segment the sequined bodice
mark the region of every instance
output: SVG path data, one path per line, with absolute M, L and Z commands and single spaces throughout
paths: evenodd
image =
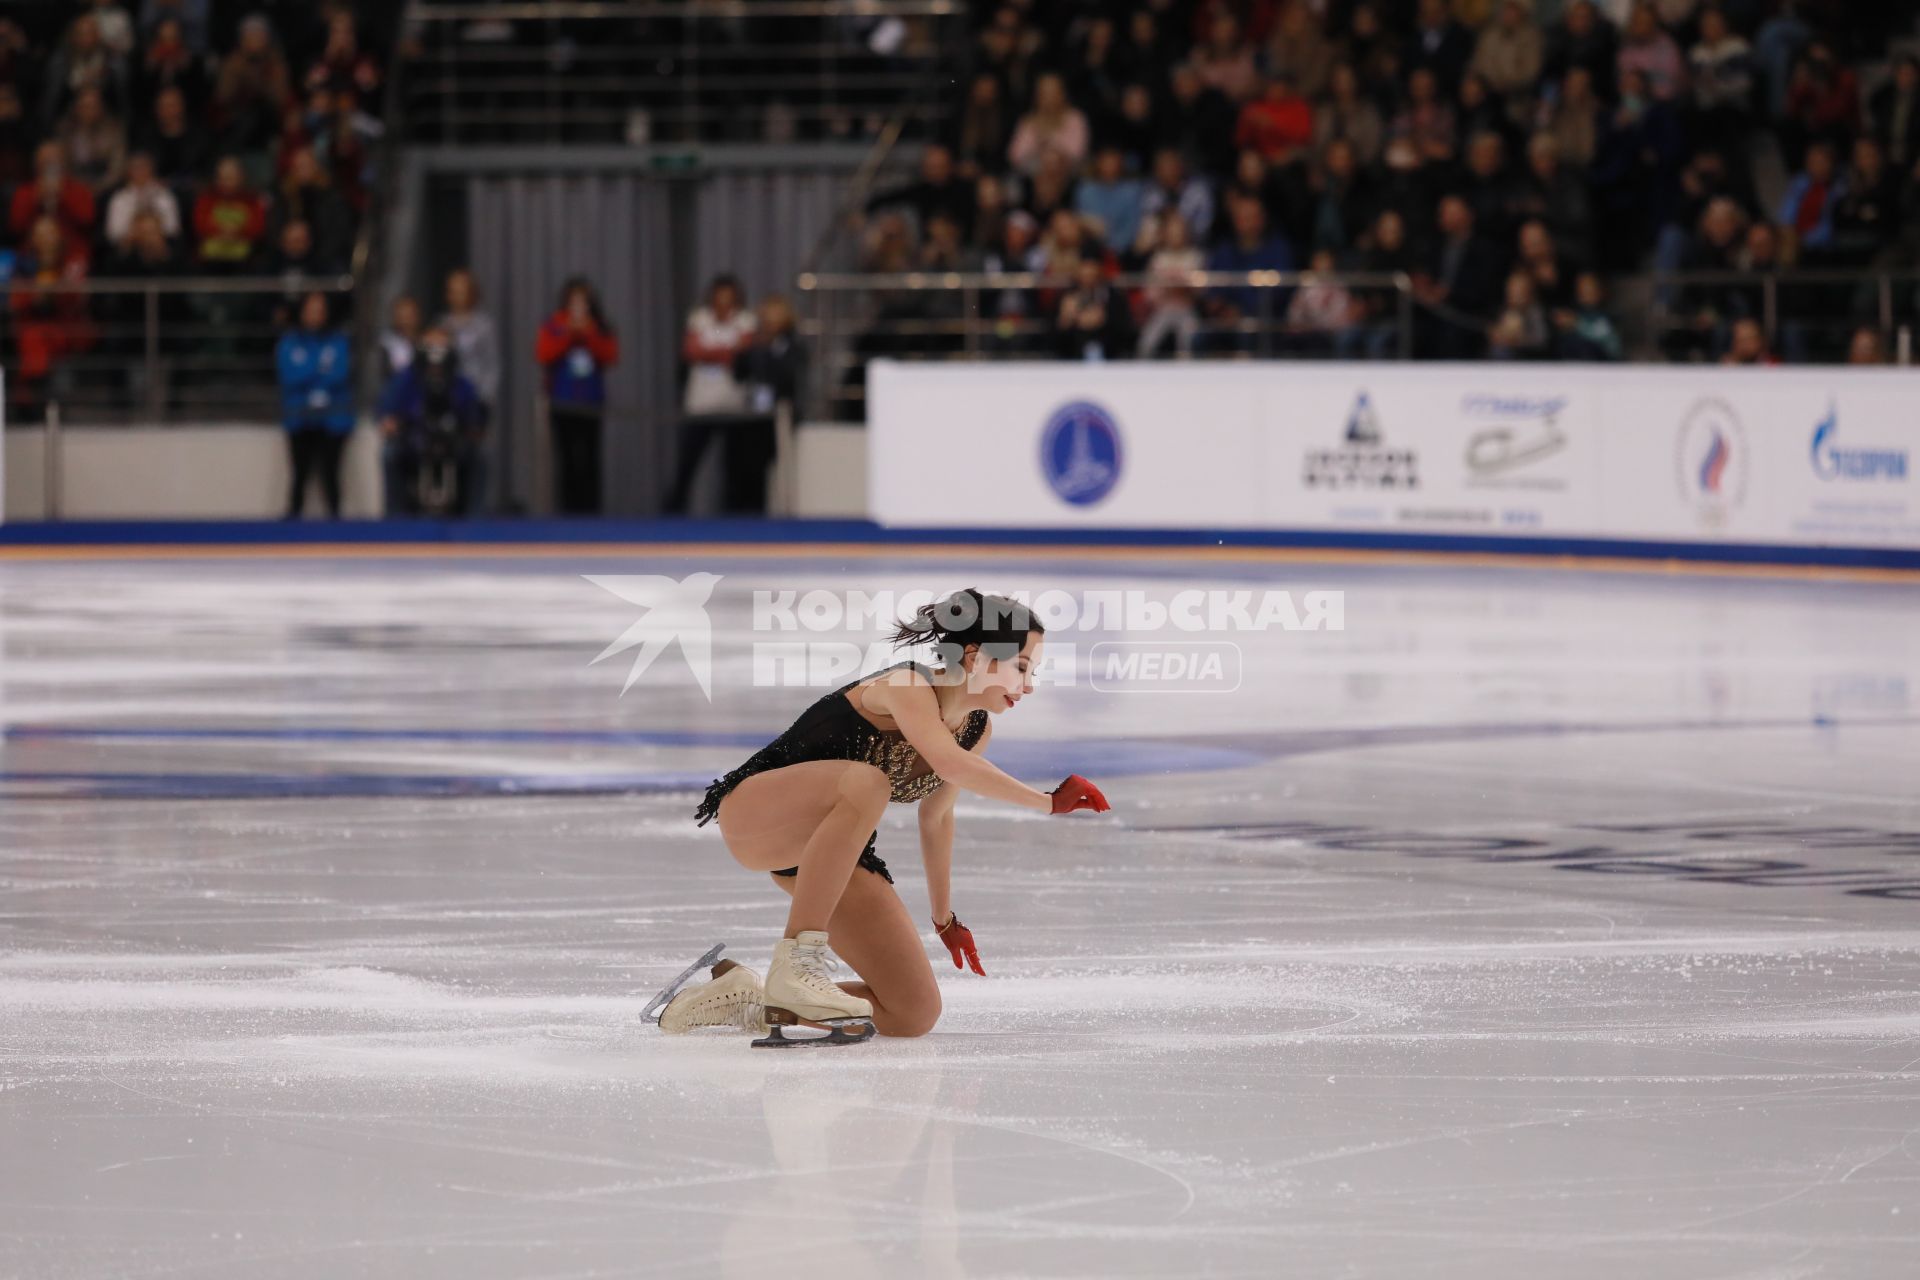
M 796 718 L 790 727 L 737 768 L 715 781 L 696 814 L 703 825 L 717 810 L 719 800 L 748 775 L 806 760 L 841 759 L 865 761 L 881 769 L 891 779 L 891 801 L 912 804 L 933 793 L 944 781 L 927 767 L 924 760 L 900 731 L 879 728 L 866 718 L 846 694 L 871 676 L 862 676 L 819 698 Z M 970 751 L 985 733 L 988 712 L 976 709 L 954 734 L 955 742 Z M 887 672 L 910 665 L 931 680 L 933 672 L 918 662 L 898 663 Z
M 858 757 L 880 768 L 892 780 L 891 801 L 905 803 L 917 802 L 933 792 L 943 781 L 934 771 L 916 772 L 925 763 L 901 732 L 878 729 L 867 722 L 872 735 L 867 741 L 864 753 Z M 969 722 L 954 734 L 955 741 L 968 750 L 978 738 L 978 732 L 968 733 L 973 727 L 971 715 Z M 985 716 L 987 712 L 977 711 L 972 715 Z

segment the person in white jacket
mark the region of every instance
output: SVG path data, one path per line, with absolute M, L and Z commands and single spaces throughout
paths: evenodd
M 125 252 L 131 239 L 134 220 L 142 212 L 152 212 L 169 242 L 177 242 L 181 232 L 180 212 L 176 195 L 168 186 L 158 180 L 152 156 L 145 152 L 135 152 L 129 157 L 126 181 L 107 201 L 105 232 L 108 243 L 117 250 Z
M 445 286 L 445 310 L 435 324 L 448 333 L 457 352 L 461 374 L 469 380 L 490 417 L 496 404 L 501 378 L 501 360 L 496 326 L 490 314 L 480 308 L 480 295 L 475 277 L 469 269 L 462 267 L 449 272 Z

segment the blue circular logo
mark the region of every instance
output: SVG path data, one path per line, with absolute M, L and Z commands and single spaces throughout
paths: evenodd
M 1084 507 L 1098 502 L 1110 493 L 1120 478 L 1122 453 L 1117 423 L 1106 409 L 1087 401 L 1075 401 L 1060 408 L 1049 417 L 1042 432 L 1040 455 L 1041 469 L 1053 491 L 1066 502 Z

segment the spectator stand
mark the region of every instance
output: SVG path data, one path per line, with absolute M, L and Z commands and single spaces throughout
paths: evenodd
M 1830 2 L 1556 2 L 1352 4 L 1040 6 L 976 3 L 961 104 L 936 139 L 968 195 L 950 202 L 932 174 L 868 202 L 854 269 L 809 267 L 798 283 L 816 363 L 814 412 L 857 418 L 862 367 L 871 356 L 919 359 L 1127 358 L 1124 345 L 1061 334 L 1059 304 L 1088 256 L 1100 264 L 1090 294 L 1119 293 L 1137 328 L 1147 329 L 1168 271 L 1315 265 L 1314 280 L 1243 307 L 1214 307 L 1202 290 L 1193 322 L 1162 323 L 1180 353 L 1204 357 L 1723 360 L 1738 322 L 1758 322 L 1770 357 L 1815 363 L 1909 351 L 1920 312 L 1920 9 Z M 1400 274 L 1413 282 L 1406 342 L 1352 340 L 1349 300 L 1366 297 L 1365 272 Z M 1257 205 L 1284 252 L 1235 232 L 1234 210 Z M 1185 225 L 1172 250 L 1153 224 L 1175 210 Z M 1073 310 L 1107 322 L 1116 306 Z
M 315 289 L 332 297 L 337 317 L 351 316 L 355 281 L 367 266 L 379 189 L 383 70 L 394 16 L 341 3 L 273 8 L 274 19 L 221 9 L 190 24 L 193 6 L 130 8 L 37 4 L 14 7 L 0 21 L 0 118 L 10 115 L 17 156 L 0 155 L 0 283 L 6 291 L 0 343 L 10 370 L 8 424 L 31 424 L 53 415 L 69 426 L 169 423 L 271 423 L 279 417 L 272 351 L 301 294 Z

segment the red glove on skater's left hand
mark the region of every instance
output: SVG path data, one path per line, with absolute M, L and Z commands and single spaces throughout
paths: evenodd
M 955 968 L 961 968 L 963 956 L 976 975 L 985 976 L 971 931 L 958 920 L 957 914 L 950 914 L 949 922 L 944 926 L 936 925 L 938 935 L 950 952 Z

